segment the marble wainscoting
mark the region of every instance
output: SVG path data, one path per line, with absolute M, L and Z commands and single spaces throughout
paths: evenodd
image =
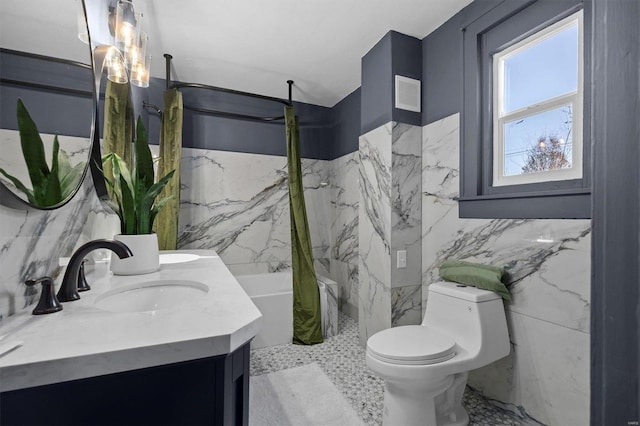
M 331 230 L 331 239 L 330 266 L 332 279 L 338 283 L 339 293 L 340 310 L 356 320 L 358 319 L 358 220 L 359 190 L 358 186 L 359 176 L 359 155 L 357 151 L 338 158 L 331 161 Z
M 27 211 L 10 209 L 0 205 L 0 320 L 37 301 L 41 290 L 36 287 L 26 287 L 23 281 L 51 275 L 59 285 L 63 269 L 59 265 L 59 258 L 70 256 L 84 233 L 91 236 L 91 230 L 86 227 L 89 216 L 103 214 L 100 202 L 96 196 L 91 176 L 87 174 L 82 186 L 72 200 L 62 207 L 54 210 Z
M 421 204 L 420 200 L 421 184 L 421 127 L 391 122 L 360 137 L 359 145 L 360 161 L 359 192 L 359 322 L 361 343 L 365 343 L 367 338 L 378 331 L 397 325 L 420 323 L 421 311 Z M 407 268 L 396 268 L 396 254 L 398 250 L 407 250 Z
M 359 220 L 358 224 L 359 244 L 359 264 L 358 268 L 359 282 L 358 296 L 359 300 L 359 332 L 361 345 L 365 345 L 368 338 L 377 332 L 390 327 L 391 309 L 391 193 L 392 153 L 391 146 L 393 123 L 389 123 L 359 137 L 359 154 L 360 158 L 359 169 Z
M 287 157 L 185 148 L 182 155 L 181 174 L 181 203 L 179 225 L 178 247 L 182 249 L 213 249 L 217 251 L 225 263 L 234 274 L 250 274 L 272 272 L 289 269 L 291 260 L 289 204 L 287 182 Z M 328 161 L 303 159 L 302 163 L 306 205 L 316 267 L 319 274 L 329 277 L 330 257 L 330 218 L 331 198 Z
M 512 347 L 511 355 L 470 374 L 469 384 L 502 407 L 514 411 L 525 420 L 554 425 L 588 425 L 589 414 L 590 220 L 487 220 L 459 218 L 457 198 L 459 187 L 459 115 L 456 114 L 423 127 L 422 217 L 422 261 L 423 307 L 426 303 L 428 285 L 438 280 L 438 267 L 445 259 L 463 259 L 504 266 L 509 274 L 507 281 L 513 300 L 505 305 Z
M 421 233 L 421 153 L 422 127 L 398 123 L 393 126 L 392 143 L 391 229 L 391 251 L 392 257 L 391 280 L 391 326 L 421 324 L 421 252 L 422 248 Z M 396 268 L 396 254 L 398 250 L 406 250 L 406 268 Z

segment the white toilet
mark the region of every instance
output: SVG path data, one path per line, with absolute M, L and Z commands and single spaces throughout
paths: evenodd
M 421 325 L 401 326 L 381 331 L 368 338 L 366 358 L 367 366 L 385 381 L 383 424 L 388 426 L 411 425 L 441 426 L 468 425 L 469 417 L 461 403 L 469 371 L 486 365 L 508 355 L 510 351 L 510 343 L 502 298 L 493 292 L 449 282 L 438 282 L 430 285 L 424 319 Z

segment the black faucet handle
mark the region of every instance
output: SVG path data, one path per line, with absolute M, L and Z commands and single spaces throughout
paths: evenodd
M 41 284 L 42 288 L 40 299 L 38 303 L 32 312 L 33 315 L 37 315 L 53 313 L 57 312 L 63 309 L 55 294 L 53 286 L 53 278 L 46 276 L 35 280 L 29 280 L 25 281 L 25 285 L 30 286 Z
M 77 288 L 79 292 L 91 290 L 91 288 L 86 279 L 85 274 L 85 264 L 87 260 L 86 259 L 81 262 L 78 275 Z

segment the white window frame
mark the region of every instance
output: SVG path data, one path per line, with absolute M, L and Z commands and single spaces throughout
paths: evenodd
M 581 10 L 529 36 L 517 43 L 493 55 L 493 186 L 502 186 L 574 179 L 580 179 L 583 175 L 583 137 L 582 133 L 583 123 L 583 76 L 584 72 L 583 14 Z M 577 90 L 563 95 L 541 101 L 507 113 L 504 110 L 504 60 L 509 57 L 533 46 L 576 24 L 578 28 L 578 71 Z M 504 124 L 516 120 L 539 114 L 568 104 L 572 105 L 572 149 L 571 168 L 508 176 L 504 175 Z

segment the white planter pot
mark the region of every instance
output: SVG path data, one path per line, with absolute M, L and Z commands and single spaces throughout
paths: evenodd
M 159 260 L 159 252 L 157 236 L 154 232 L 153 234 L 131 235 L 115 235 L 114 239 L 127 245 L 133 254 L 133 256 L 121 260 L 115 253 L 111 253 L 110 270 L 117 275 L 137 275 L 151 273 L 160 269 Z

